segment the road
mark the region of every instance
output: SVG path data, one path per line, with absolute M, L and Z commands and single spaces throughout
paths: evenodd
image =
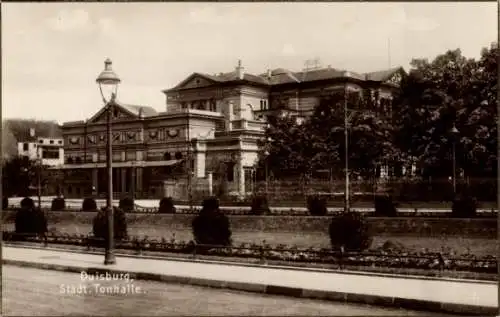
M 430 313 L 373 307 L 364 305 L 353 305 L 322 301 L 273 296 L 181 285 L 176 285 L 146 281 L 116 281 L 100 282 L 83 280 L 79 274 L 17 267 L 4 265 L 3 270 L 3 310 L 2 315 L 42 316 L 57 315 L 73 316 L 80 315 L 93 316 L 97 315 L 102 316 L 144 315 L 151 316 L 207 315 L 228 316 L 242 315 L 251 316 L 305 316 L 322 315 L 349 316 L 353 315 L 364 316 L 429 316 Z M 123 286 L 120 294 L 105 294 L 105 290 L 95 290 L 94 283 L 100 283 L 107 286 Z M 85 286 L 88 294 L 76 294 L 78 286 Z M 431 316 L 450 316 L 442 314 L 434 314 Z

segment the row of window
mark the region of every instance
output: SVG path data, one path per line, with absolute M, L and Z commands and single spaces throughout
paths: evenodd
M 199 100 L 188 102 L 181 102 L 181 108 L 184 109 L 192 109 L 210 111 L 215 112 L 216 110 L 216 103 L 215 99 L 212 99 L 208 100 Z
M 28 151 L 30 143 L 25 142 L 24 144 L 23 142 L 23 151 Z M 55 140 L 51 140 L 48 142 L 52 145 L 56 144 L 55 143 Z M 58 140 L 57 144 L 62 145 L 62 140 Z M 33 148 L 37 148 L 37 144 L 33 144 Z M 43 144 L 43 140 L 39 140 L 39 143 L 42 144 Z

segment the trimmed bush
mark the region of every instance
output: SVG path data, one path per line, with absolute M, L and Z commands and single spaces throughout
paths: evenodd
M 19 239 L 20 237 L 21 241 L 24 236 L 28 236 L 45 235 L 46 232 L 48 232 L 47 223 L 47 219 L 44 213 L 40 210 L 36 208 L 34 203 L 32 199 L 28 198 L 24 198 L 21 202 L 21 208 L 17 212 L 15 218 L 15 230 L 16 234 L 20 234 Z
M 327 215 L 328 210 L 327 209 L 327 202 L 325 197 L 322 197 L 317 195 L 307 196 L 307 208 L 310 215 L 315 216 L 323 216 Z
M 159 213 L 168 214 L 174 214 L 176 211 L 173 200 L 171 197 L 165 197 L 160 200 L 159 209 Z
M 65 208 L 65 199 L 61 197 L 57 197 L 52 200 L 51 207 L 51 211 L 63 211 Z
M 192 220 L 192 228 L 194 239 L 197 244 L 218 245 L 231 245 L 231 234 L 230 225 L 228 217 L 219 211 L 219 202 L 217 198 L 212 197 L 204 200 L 199 214 Z
M 370 247 L 372 240 L 369 233 L 367 224 L 363 216 L 356 212 L 346 212 L 334 217 L 331 222 L 329 228 L 329 232 L 331 244 L 334 249 L 343 247 L 345 251 L 359 251 L 364 250 Z
M 82 203 L 82 211 L 97 211 L 97 205 L 95 199 L 91 198 L 85 198 Z
M 397 216 L 397 210 L 396 205 L 393 201 L 391 196 L 387 195 L 376 195 L 374 198 L 374 216 L 390 217 L 394 217 Z
M 93 233 L 94 237 L 100 239 L 104 239 L 97 245 L 103 245 L 107 241 L 108 237 L 108 222 L 107 207 L 103 207 L 96 215 L 93 220 Z M 128 237 L 127 230 L 126 216 L 124 211 L 119 208 L 113 207 L 113 216 L 114 232 L 114 236 L 115 240 L 122 240 Z
M 2 197 L 2 210 L 7 210 L 9 206 L 8 203 L 8 197 Z
M 454 200 L 452 204 L 452 216 L 458 218 L 472 218 L 476 216 L 477 210 L 477 202 L 475 198 L 468 195 L 462 195 Z
M 267 197 L 263 196 L 254 196 L 252 199 L 251 204 L 251 208 L 250 213 L 253 215 L 259 215 L 270 214 L 271 212 L 268 203 Z
M 125 212 L 133 212 L 135 208 L 134 200 L 133 199 L 129 197 L 125 197 L 125 198 L 120 199 L 119 204 L 119 208 L 121 209 Z

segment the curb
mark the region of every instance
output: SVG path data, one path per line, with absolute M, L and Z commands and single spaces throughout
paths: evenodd
M 497 285 L 497 281 L 485 280 L 479 280 L 460 278 L 442 277 L 424 276 L 373 272 L 342 269 L 344 270 L 337 269 L 317 268 L 313 267 L 285 266 L 277 264 L 271 264 L 251 263 L 232 261 L 226 261 L 194 258 L 191 256 L 159 256 L 143 254 L 135 254 L 124 252 L 119 252 L 119 250 L 115 250 L 115 256 L 140 259 L 147 259 L 171 261 L 184 262 L 191 262 L 207 264 L 217 264 L 231 266 L 258 267 L 263 267 L 275 269 L 301 271 L 340 274 L 350 275 L 373 276 L 388 278 L 413 279 L 422 280 L 444 281 L 462 283 L 487 284 Z M 94 250 L 82 252 L 82 250 L 51 247 L 45 247 L 33 245 L 25 245 L 13 243 L 4 243 L 5 246 L 18 248 L 44 250 L 60 252 L 64 252 L 84 254 L 104 255 L 103 251 Z
M 315 299 L 329 300 L 349 303 L 353 303 L 392 307 L 432 312 L 441 312 L 471 315 L 496 315 L 498 308 L 458 304 L 442 303 L 423 300 L 407 299 L 403 298 L 349 293 L 343 292 L 315 290 L 254 283 L 245 283 L 216 280 L 150 273 L 136 272 L 127 272 L 119 270 L 88 267 L 82 266 L 71 266 L 65 265 L 47 264 L 34 262 L 2 259 L 3 265 L 11 265 L 15 266 L 75 273 L 79 273 L 83 271 L 89 271 L 93 273 L 129 274 L 131 278 L 139 280 L 159 281 L 161 282 L 227 289 L 266 294 Z

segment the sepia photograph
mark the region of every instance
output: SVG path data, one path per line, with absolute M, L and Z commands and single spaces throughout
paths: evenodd
M 498 139 L 499 10 L 497 2 L 369 2 L 11 2 L 1 4 L 2 265 L 1 316 L 499 316 L 499 242 Z

